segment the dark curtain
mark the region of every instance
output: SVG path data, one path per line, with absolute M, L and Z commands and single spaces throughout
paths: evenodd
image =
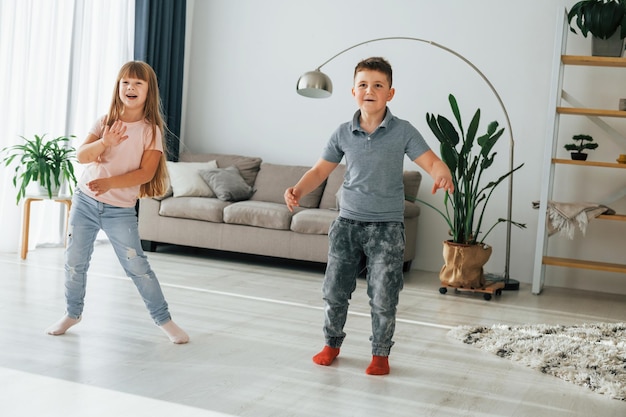
M 135 46 L 134 59 L 146 62 L 151 65 L 157 74 L 165 119 L 169 129 L 166 133 L 167 159 L 177 161 L 179 153 L 179 139 L 181 124 L 185 37 L 186 5 L 186 0 L 136 0 L 135 9 Z

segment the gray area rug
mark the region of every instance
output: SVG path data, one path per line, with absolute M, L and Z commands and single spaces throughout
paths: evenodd
M 597 393 L 603 394 L 622 401 L 626 400 L 626 323 L 594 323 L 571 326 L 553 325 L 524 325 L 518 326 L 496 325 L 490 327 L 478 326 L 461 326 L 450 330 L 449 336 L 492 353 L 565 380 L 588 388 Z

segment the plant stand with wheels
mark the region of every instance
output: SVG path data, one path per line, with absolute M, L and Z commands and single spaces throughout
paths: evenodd
M 454 289 L 455 293 L 469 292 L 476 293 L 482 293 L 485 300 L 489 301 L 495 293 L 496 296 L 500 296 L 505 286 L 505 281 L 486 281 L 484 286 L 476 288 L 469 287 L 443 286 L 438 289 L 441 294 L 446 294 L 449 288 Z

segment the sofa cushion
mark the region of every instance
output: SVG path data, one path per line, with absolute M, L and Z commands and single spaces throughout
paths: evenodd
M 217 223 L 223 223 L 223 213 L 224 207 L 228 206 L 230 203 L 214 198 L 182 197 L 177 198 L 166 198 L 161 201 L 159 209 L 159 215 L 167 217 L 172 217 L 194 219 Z
M 327 235 L 332 221 L 336 219 L 338 215 L 338 211 L 330 209 L 305 209 L 295 214 L 292 218 L 290 230 L 300 233 L 312 234 Z
M 255 186 L 255 194 L 249 199 L 255 201 L 261 201 L 284 204 L 284 194 L 286 189 L 295 185 L 300 179 L 311 167 L 282 165 L 277 164 L 263 163 L 256 179 Z M 325 182 L 310 193 L 303 197 L 300 201 L 300 207 L 309 208 L 314 208 L 318 207 L 325 184 Z
M 219 168 L 224 168 L 235 165 L 248 185 L 253 186 L 261 165 L 262 159 L 258 157 L 251 157 L 238 155 L 210 153 L 208 154 L 195 154 L 186 152 L 180 154 L 180 161 L 193 162 L 198 162 L 214 160 L 216 161 Z
M 220 168 L 208 170 L 201 170 L 200 175 L 210 187 L 213 191 L 218 199 L 225 201 L 239 201 L 249 199 L 253 192 L 253 188 L 246 183 L 235 166 L 231 166 L 226 168 Z
M 327 180 L 325 188 L 320 201 L 319 208 L 326 209 L 338 210 L 339 206 L 337 200 L 337 193 L 343 184 L 346 167 L 344 164 L 340 164 L 332 171 Z
M 170 183 L 174 197 L 215 197 L 215 195 L 209 186 L 202 178 L 199 173 L 199 170 L 217 168 L 217 163 L 213 160 L 206 162 L 199 162 L 195 163 L 187 162 L 174 162 L 168 161 L 167 166 L 169 175 Z
M 285 204 L 281 204 L 269 202 L 248 200 L 234 203 L 224 208 L 223 218 L 225 223 L 254 226 L 264 228 L 284 230 L 289 230 L 292 214 L 287 208 Z M 271 242 L 265 242 L 265 244 L 271 244 Z

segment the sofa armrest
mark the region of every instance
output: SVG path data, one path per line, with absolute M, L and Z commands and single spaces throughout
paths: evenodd
M 158 223 L 159 215 L 160 201 L 152 198 L 140 198 L 139 202 L 138 225 L 140 238 L 146 240 L 155 240 L 155 236 L 154 225 Z
M 418 171 L 404 171 L 403 174 L 404 191 L 405 195 L 405 200 L 412 202 L 416 201 L 422 177 L 421 173 Z
M 413 202 L 410 202 L 405 200 L 404 205 L 404 217 L 405 219 L 418 217 L 419 216 L 421 211 L 421 207 L 417 204 Z

